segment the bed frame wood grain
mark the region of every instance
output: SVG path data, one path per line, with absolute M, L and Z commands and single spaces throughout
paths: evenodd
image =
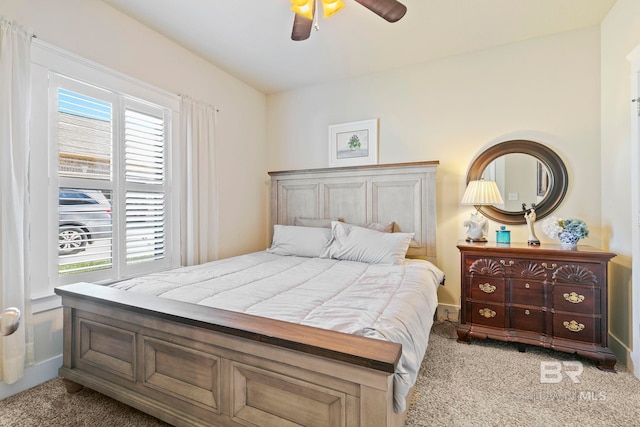
M 342 426 L 390 427 L 403 425 L 407 413 L 393 412 L 393 375 L 401 353 L 399 344 L 149 296 L 87 283 L 80 283 L 56 288 L 64 307 L 64 345 L 63 364 L 59 372 L 67 384 L 70 392 L 86 386 L 175 425 L 196 426 Z M 435 260 L 435 173 L 437 161 L 399 165 L 278 172 L 271 173 L 273 223 L 288 224 L 296 217 L 340 217 L 354 223 L 395 221 L 399 230 L 416 232 L 411 255 Z

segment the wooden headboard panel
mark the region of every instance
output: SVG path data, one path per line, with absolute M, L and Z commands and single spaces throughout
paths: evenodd
M 269 172 L 271 179 L 271 224 L 293 225 L 295 217 L 336 219 L 341 217 L 345 222 L 356 224 L 375 222 L 387 224 L 393 220 L 396 224 L 394 232 L 414 232 L 415 236 L 407 255 L 410 257 L 426 259 L 435 263 L 436 259 L 436 171 L 439 161 L 411 163 Z

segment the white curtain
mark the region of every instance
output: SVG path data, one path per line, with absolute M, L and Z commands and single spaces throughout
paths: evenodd
M 9 307 L 17 307 L 22 312 L 22 320 L 17 331 L 11 335 L 0 338 L 0 380 L 10 384 L 16 382 L 23 376 L 24 366 L 32 361 L 32 346 L 29 272 L 29 226 L 30 220 L 28 175 L 29 171 L 29 121 L 31 94 L 31 84 L 30 80 L 31 58 L 30 53 L 32 34 L 18 25 L 0 17 L 0 241 L 0 311 Z
M 217 259 L 218 255 L 218 212 L 215 146 L 217 114 L 217 110 L 212 106 L 204 104 L 186 96 L 181 96 L 181 180 L 182 184 L 181 199 L 181 259 L 182 265 L 190 265 L 199 264 Z

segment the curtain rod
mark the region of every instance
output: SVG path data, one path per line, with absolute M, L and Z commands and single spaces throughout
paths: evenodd
M 210 107 L 211 108 L 215 110 L 215 112 L 220 112 L 220 109 L 214 106 L 203 101 L 201 101 L 190 96 L 185 94 L 178 93 L 178 96 L 181 98 L 187 98 L 194 102 L 195 102 L 204 106 Z

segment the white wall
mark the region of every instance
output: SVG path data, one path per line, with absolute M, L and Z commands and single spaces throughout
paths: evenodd
M 491 144 L 514 138 L 533 139 L 548 145 L 562 157 L 568 168 L 570 184 L 565 200 L 557 212 L 558 216 L 583 218 L 588 224 L 592 234 L 583 243 L 601 247 L 600 211 L 600 60 L 599 27 L 585 29 L 452 57 L 419 65 L 268 96 L 268 170 L 328 167 L 328 125 L 372 118 L 380 118 L 380 163 L 439 160 L 437 185 L 438 211 L 437 247 L 439 264 L 446 274 L 446 285 L 439 293 L 441 303 L 459 306 L 460 288 L 459 256 L 455 243 L 466 235 L 462 224 L 474 208 L 459 204 L 465 185 L 467 169 L 476 154 Z M 512 241 L 526 242 L 528 235 L 525 225 L 512 227 Z M 489 235 L 493 236 L 499 224 L 491 223 Z M 548 241 L 537 225 L 538 238 Z
M 632 237 L 633 225 L 637 223 L 637 213 L 632 212 L 631 111 L 636 105 L 632 104 L 630 64 L 626 57 L 640 42 L 640 3 L 636 0 L 618 0 L 601 25 L 602 100 L 601 113 L 602 128 L 601 137 L 602 177 L 601 181 L 602 193 L 602 224 L 605 242 L 609 250 L 618 254 L 612 261 L 610 271 L 610 345 L 619 357 L 633 348 L 632 328 L 632 279 Z M 623 358 L 623 362 L 631 367 L 631 361 Z M 635 366 L 636 376 L 640 371 L 640 366 Z
M 217 166 L 221 180 L 219 197 L 221 229 L 219 234 L 220 256 L 225 257 L 265 248 L 267 207 L 266 142 L 266 100 L 265 95 L 105 4 L 95 0 L 1 0 L 0 15 L 32 29 L 39 39 L 98 63 L 173 93 L 189 95 L 203 102 L 214 105 L 220 109 L 217 154 Z M 36 333 L 36 363 L 52 360 L 56 370 L 60 364 L 55 361 L 61 353 L 61 310 L 38 314 L 34 318 Z M 10 389 L 0 382 L 0 399 L 24 386 L 36 385 L 26 378 Z

